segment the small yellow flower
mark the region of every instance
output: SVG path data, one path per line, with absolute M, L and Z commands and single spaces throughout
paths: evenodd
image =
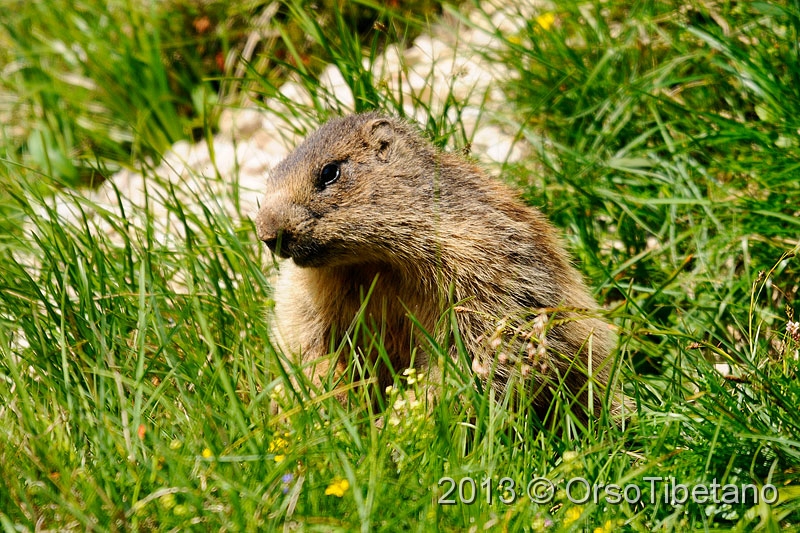
M 553 25 L 556 19 L 555 15 L 551 12 L 546 12 L 536 17 L 535 21 L 542 29 L 546 31 L 550 29 Z
M 213 455 L 213 453 L 210 448 L 204 448 L 201 454 L 203 458 L 211 458 Z
M 567 526 L 577 521 L 581 516 L 583 511 L 582 507 L 571 507 L 566 511 L 563 523 L 566 527 Z
M 593 531 L 593 533 L 610 533 L 615 529 L 615 525 L 613 521 L 609 520 L 607 520 L 603 525 L 602 527 L 596 527 Z
M 349 488 L 349 483 L 346 479 L 342 479 L 336 478 L 331 483 L 325 490 L 325 495 L 331 495 L 339 497 L 343 497 L 345 493 Z
M 275 439 L 270 442 L 268 450 L 270 452 L 282 451 L 289 445 L 286 439 L 280 437 L 276 437 Z
M 280 463 L 281 462 L 285 459 L 285 455 L 283 454 L 279 454 L 274 456 L 274 460 L 276 463 Z

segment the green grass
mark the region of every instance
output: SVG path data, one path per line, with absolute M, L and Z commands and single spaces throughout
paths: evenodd
M 580 267 L 619 328 L 623 386 L 637 407 L 635 416 L 622 426 L 600 418 L 585 428 L 559 403 L 545 426 L 524 409 L 512 412 L 475 387 L 465 364 L 448 362 L 440 400 L 431 408 L 412 400 L 426 385 L 400 369 L 385 412 L 365 400 L 369 387 L 352 389 L 347 407 L 328 394 L 315 394 L 296 368 L 270 344 L 265 314 L 270 305 L 269 258 L 248 219 L 233 217 L 202 193 L 191 203 L 175 192 L 149 195 L 145 208 L 132 208 L 121 195 L 112 210 L 92 203 L 86 191 L 64 188 L 69 175 L 41 163 L 58 159 L 102 172 L 131 149 L 111 125 L 139 109 L 136 102 L 151 97 L 155 77 L 121 86 L 113 76 L 85 73 L 119 107 L 99 109 L 69 87 L 17 81 L 15 99 L 62 102 L 34 124 L 6 124 L 0 142 L 0 522 L 3 530 L 402 530 L 652 531 L 796 529 L 800 523 L 800 341 L 787 335 L 787 322 L 799 320 L 800 129 L 800 7 L 792 2 L 559 3 L 552 22 L 533 18 L 519 34 L 498 34 L 508 48 L 492 54 L 516 73 L 506 110 L 496 117 L 533 148 L 526 159 L 501 170 L 562 229 Z M 360 40 L 340 16 L 323 25 L 298 10 L 286 9 L 292 23 L 316 40 L 322 55 L 337 63 L 354 92 L 358 109 L 382 108 L 399 113 L 404 103 L 363 70 L 362 57 L 374 59 L 384 36 Z M 779 499 L 773 504 L 665 503 L 663 483 L 652 495 L 650 477 L 670 478 L 672 485 L 775 485 Z M 644 504 L 602 498 L 576 504 L 583 492 L 566 493 L 567 483 L 576 478 L 643 491 Z M 31 147 L 9 132 L 15 126 L 69 134 L 88 147 L 78 162 L 54 140 Z M 458 150 L 470 139 L 445 111 L 431 112 L 426 126 L 437 143 Z M 284 117 L 302 129 L 331 113 L 322 95 L 308 107 L 288 106 Z M 540 504 L 497 488 L 523 488 L 540 476 L 555 484 L 553 498 Z M 299 54 L 271 58 L 312 90 L 319 83 Z M 163 75 L 163 49 L 145 16 L 140 37 L 152 46 L 149 76 Z M 278 82 L 251 63 L 246 86 L 274 96 Z M 43 46 L 40 34 L 16 35 L 7 57 Z M 403 39 L 402 25 L 420 24 L 404 14 L 386 12 L 391 39 Z M 146 162 L 138 164 L 150 184 L 171 188 Z M 91 132 L 75 128 L 75 116 L 93 116 Z M 165 241 L 162 208 L 177 222 Z M 102 9 L 63 13 L 101 20 Z M 91 23 L 87 38 L 100 43 L 107 36 Z M 174 139 L 162 130 L 163 143 L 144 142 L 157 152 Z M 133 38 L 118 26 L 104 29 L 122 39 Z M 105 73 L 130 68 L 107 59 Z M 372 329 L 362 321 L 358 333 L 370 339 Z M 730 364 L 730 372 L 720 373 L 714 363 Z M 63 43 L 75 37 L 65 23 Z M 201 75 L 187 91 L 201 90 Z M 64 217 L 65 205 L 80 215 Z M 439 504 L 445 494 L 455 505 Z

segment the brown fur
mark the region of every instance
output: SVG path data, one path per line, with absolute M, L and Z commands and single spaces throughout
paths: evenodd
M 328 369 L 324 357 L 346 335 L 374 280 L 374 289 L 363 312 L 367 318 L 376 321 L 395 372 L 410 366 L 415 347 L 425 354 L 424 338 L 408 317 L 412 316 L 440 341 L 447 341 L 448 328 L 436 325 L 453 303 L 459 332 L 473 360 L 473 370 L 502 393 L 521 375 L 540 415 L 545 412 L 560 381 L 585 404 L 587 367 L 593 369 L 596 397 L 601 397 L 609 374 L 607 357 L 616 343 L 608 324 L 595 317 L 596 305 L 570 261 L 552 226 L 539 211 L 522 203 L 508 186 L 490 178 L 461 156 L 440 152 L 403 121 L 373 113 L 333 119 L 309 137 L 275 168 L 268 182 L 268 192 L 255 221 L 259 237 L 279 256 L 293 259 L 282 263 L 275 288 L 275 333 L 283 350 L 300 356 L 303 363 L 321 361 L 310 373 L 317 384 Z M 322 167 L 335 161 L 341 165 L 339 179 L 326 187 L 318 182 Z M 392 383 L 386 370 L 377 373 L 381 388 Z M 360 347 L 363 357 L 376 358 L 364 345 Z M 428 365 L 417 355 L 416 366 Z M 347 361 L 335 362 L 341 371 Z

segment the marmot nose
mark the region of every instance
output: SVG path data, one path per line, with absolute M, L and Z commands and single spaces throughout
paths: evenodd
M 271 213 L 263 209 L 258 212 L 255 222 L 256 229 L 258 238 L 266 244 L 269 248 L 273 250 L 278 238 L 279 230 L 274 217 Z
M 257 216 L 255 222 L 257 233 L 259 240 L 263 241 L 271 251 L 281 257 L 285 258 L 289 256 L 286 250 L 286 245 L 289 239 L 289 233 L 283 229 L 276 219 L 275 215 L 270 211 L 262 209 Z

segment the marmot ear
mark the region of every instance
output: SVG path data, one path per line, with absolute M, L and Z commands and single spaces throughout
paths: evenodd
M 389 159 L 392 147 L 396 137 L 395 131 L 391 121 L 385 118 L 376 118 L 365 125 L 364 131 L 370 146 L 376 151 L 376 156 L 380 161 L 387 162 Z

